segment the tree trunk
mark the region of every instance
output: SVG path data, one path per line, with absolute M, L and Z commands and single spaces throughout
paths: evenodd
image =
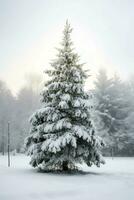
M 63 171 L 68 171 L 68 161 L 63 161 L 62 167 L 63 165 Z
M 111 151 L 111 156 L 113 160 L 114 154 L 114 150 L 112 146 Z

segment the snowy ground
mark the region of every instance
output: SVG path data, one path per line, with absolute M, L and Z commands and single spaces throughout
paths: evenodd
M 40 173 L 30 167 L 28 163 L 29 162 L 29 158 L 23 155 L 17 156 L 12 156 L 11 161 L 11 168 L 7 167 L 7 156 L 0 156 L 0 200 L 134 200 L 134 158 L 113 158 L 115 159 L 107 158 L 106 161 L 108 163 L 100 168 L 94 167 L 89 168 L 85 166 L 83 168 L 89 173 L 81 174 L 70 175 L 64 174 L 52 174 Z

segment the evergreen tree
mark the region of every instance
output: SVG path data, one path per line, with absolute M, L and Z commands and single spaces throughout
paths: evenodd
M 129 114 L 126 120 L 127 126 L 128 124 L 128 130 L 127 128 L 128 133 L 128 137 L 126 138 L 125 145 L 126 143 L 125 148 L 123 153 L 125 154 L 123 155 L 132 156 L 134 155 L 134 100 L 133 102 L 134 96 L 134 76 L 132 76 L 129 81 L 126 85 L 126 86 L 127 87 L 123 88 L 125 92 L 125 97 L 127 98 L 129 107 Z
M 125 87 L 125 84 L 121 81 L 117 75 L 115 75 L 112 79 L 108 79 L 105 70 L 100 70 L 100 72 L 97 78 L 95 91 L 95 95 L 97 100 L 96 111 L 96 116 L 101 120 L 97 120 L 97 121 L 101 122 L 97 124 L 99 131 L 99 132 L 106 142 L 110 153 L 110 148 L 116 154 L 120 154 L 122 149 L 125 148 L 125 144 L 128 139 L 129 136 L 128 129 L 127 119 L 129 115 L 130 109 L 129 104 L 124 91 Z
M 95 135 L 95 131 L 91 122 L 90 109 L 89 98 L 88 94 L 84 92 L 84 82 L 87 77 L 86 71 L 82 69 L 83 64 L 79 64 L 79 57 L 74 51 L 72 47 L 72 42 L 70 38 L 70 33 L 73 31 L 67 21 L 63 33 L 63 38 L 60 49 L 58 49 L 58 53 L 57 58 L 51 63 L 52 69 L 46 71 L 46 73 L 50 76 L 50 80 L 45 84 L 45 87 L 42 93 L 42 100 L 43 104 L 42 108 L 34 113 L 30 120 L 31 124 L 31 129 L 29 137 L 26 140 L 26 146 L 31 157 L 31 164 L 33 167 L 37 167 L 43 170 L 71 170 L 76 168 L 76 164 L 85 162 L 89 167 L 93 164 L 100 166 L 100 163 L 105 163 L 100 153 L 100 149 L 103 145 L 103 142 L 100 137 Z
M 4 155 L 4 151 L 8 150 L 7 149 L 6 146 L 7 148 L 7 137 L 6 130 L 8 121 L 10 121 L 11 123 L 14 113 L 15 99 L 12 94 L 11 92 L 6 85 L 6 83 L 0 80 L 0 153 L 2 150 L 2 154 Z
M 104 151 L 112 147 L 113 145 L 113 139 L 111 134 L 110 131 L 109 132 L 112 123 L 112 119 L 110 111 L 111 104 L 110 100 L 111 96 L 110 92 L 112 84 L 112 80 L 107 77 L 107 74 L 105 69 L 100 69 L 96 78 L 95 84 L 95 88 L 93 92 L 94 94 L 95 101 L 94 102 L 94 111 L 93 109 L 94 126 L 95 126 L 98 133 L 103 139 L 106 144 L 106 146 L 104 149 Z
M 112 122 L 111 126 L 110 131 L 112 134 L 113 141 L 114 145 L 114 150 L 115 154 L 120 155 L 122 150 L 124 149 L 126 144 L 127 138 L 129 138 L 128 128 L 128 124 L 126 123 L 127 117 L 128 119 L 130 109 L 128 101 L 125 94 L 125 85 L 120 79 L 117 75 L 115 75 L 112 80 L 111 95 L 111 106 L 110 111 L 112 118 Z

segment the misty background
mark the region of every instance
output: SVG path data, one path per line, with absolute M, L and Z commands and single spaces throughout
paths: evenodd
M 134 155 L 134 105 L 133 101 L 134 95 L 134 59 L 133 55 L 134 37 L 134 25 L 133 27 L 134 15 L 133 9 L 134 3 L 132 0 L 114 0 L 110 1 L 104 0 L 96 0 L 92 1 L 88 0 L 70 0 L 66 1 L 60 0 L 0 0 L 0 25 L 1 29 L 0 34 L 0 92 L 0 152 L 7 152 L 7 122 L 10 121 L 11 143 L 11 150 L 16 150 L 23 153 L 24 138 L 29 134 L 29 117 L 35 110 L 41 106 L 40 101 L 40 93 L 43 87 L 43 83 L 47 78 L 43 72 L 44 70 L 49 68 L 49 63 L 55 56 L 56 52 L 55 47 L 58 47 L 62 32 L 66 19 L 68 19 L 74 29 L 73 31 L 72 38 L 75 47 L 81 57 L 82 62 L 86 62 L 85 67 L 90 70 L 90 76 L 86 83 L 86 91 L 90 90 L 93 94 L 94 104 L 93 118 L 97 131 L 105 140 L 108 145 L 104 151 L 104 154 L 109 155 L 113 154 L 115 155 L 130 156 Z

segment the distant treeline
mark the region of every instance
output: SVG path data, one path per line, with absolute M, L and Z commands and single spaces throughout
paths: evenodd
M 106 71 L 103 69 L 101 69 L 98 74 L 96 78 L 94 92 L 93 90 L 94 102 L 94 111 L 93 109 L 94 124 L 96 127 L 98 133 L 104 140 L 106 144 L 106 146 L 103 151 L 104 155 L 124 156 L 134 156 L 134 77 L 131 78 L 127 81 L 123 81 L 116 75 L 115 74 L 112 78 L 108 78 Z
M 34 112 L 34 110 L 38 108 L 40 104 L 39 89 L 41 81 L 42 82 L 40 77 L 32 74 L 27 77 L 26 85 L 18 92 L 17 96 L 14 96 L 6 85 L 3 81 L 0 81 L 0 153 L 1 151 L 3 155 L 7 150 L 7 125 L 9 121 L 10 123 L 10 140 L 11 138 L 10 145 L 10 149 L 11 151 L 16 150 L 17 152 L 24 151 L 23 147 L 24 145 L 24 138 L 28 135 L 30 126 L 29 125 L 29 119 L 30 115 Z

